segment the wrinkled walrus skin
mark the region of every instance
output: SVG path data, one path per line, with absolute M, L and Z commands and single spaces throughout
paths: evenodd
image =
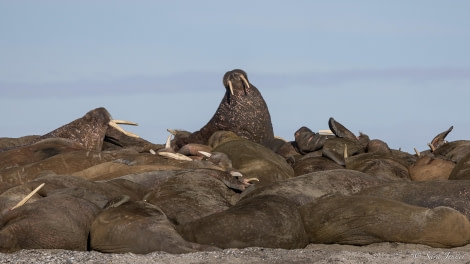
M 469 195 L 470 141 L 445 142 L 443 133 L 431 142 L 434 149 L 414 155 L 389 148 L 386 143 L 363 134 L 357 138 L 340 124 L 331 119 L 329 124 L 336 136 L 304 145 L 314 133 L 298 135 L 296 143 L 276 139 L 276 148 L 268 144 L 272 128 L 268 118 L 259 121 L 267 109 L 262 103 L 251 109 L 240 100 L 252 100 L 253 91 L 244 71 L 234 70 L 225 74 L 224 85 L 227 89 L 225 100 L 230 104 L 218 118 L 225 122 L 224 118 L 248 109 L 246 118 L 233 116 L 226 129 L 242 130 L 195 134 L 178 132 L 173 143 L 182 138 L 208 141 L 203 144 L 187 144 L 177 152 L 168 143 L 164 146 L 129 136 L 107 123 L 110 117 L 105 109 L 99 108 L 47 135 L 27 137 L 16 140 L 0 139 L 0 145 L 9 148 L 0 150 L 0 252 L 12 252 L 23 249 L 56 249 L 144 254 L 159 251 L 175 254 L 231 248 L 262 247 L 268 248 L 301 249 L 312 243 L 362 245 L 381 242 L 411 243 L 443 248 L 459 247 L 470 244 L 470 200 Z M 441 171 L 432 160 L 450 161 L 453 167 Z M 39 192 L 30 193 L 41 185 Z
M 225 94 L 216 111 L 213 116 L 206 125 L 186 138 L 176 139 L 175 143 L 178 149 L 188 143 L 197 143 L 206 144 L 213 133 L 222 130 L 235 132 L 238 136 L 255 142 L 268 147 L 274 139 L 274 133 L 270 115 L 267 105 L 261 94 L 253 84 L 249 83 L 247 75 L 243 70 L 236 69 L 225 73 L 223 80 L 223 84 L 226 89 Z M 230 91 L 229 81 L 233 87 Z
M 222 212 L 210 215 L 188 223 L 178 226 L 177 229 L 186 240 L 197 243 L 210 245 L 222 248 L 267 247 L 268 248 L 283 248 L 287 249 L 302 248 L 307 245 L 307 237 L 297 208 L 290 200 L 276 196 L 267 195 L 256 197 L 242 201 L 236 205 Z
M 188 242 L 179 235 L 162 210 L 155 206 L 140 200 L 139 202 L 127 202 L 115 208 L 109 208 L 98 215 L 91 227 L 90 237 L 92 249 L 103 252 L 114 253 L 125 253 L 130 252 L 138 254 L 144 254 L 156 251 L 162 251 L 174 254 L 186 253 L 210 249 L 214 250 L 215 248 Z
M 214 137 L 223 135 L 224 139 L 221 141 L 214 145 L 213 151 L 224 153 L 229 157 L 232 162 L 233 167 L 242 173 L 247 178 L 258 178 L 258 181 L 253 184 L 257 187 L 265 186 L 274 182 L 288 179 L 294 176 L 294 169 L 287 163 L 285 159 L 278 155 L 268 148 L 249 140 L 240 137 L 229 131 L 217 131 L 211 138 L 211 142 Z
M 412 205 L 429 208 L 434 208 L 440 206 L 445 206 L 450 207 L 462 213 L 470 219 L 470 180 L 454 181 L 440 180 L 442 181 L 428 181 L 406 182 L 396 182 L 380 186 L 373 187 L 365 189 L 357 193 L 359 195 L 363 195 L 380 197 L 395 200 Z
M 470 222 L 463 214 L 451 208 L 442 206 L 431 209 L 427 208 L 409 205 L 398 201 L 370 196 L 348 196 L 336 195 L 319 199 L 300 208 L 300 212 L 304 221 L 306 231 L 311 243 L 324 243 L 329 244 L 333 243 L 355 245 L 365 245 L 382 242 L 390 242 L 413 243 L 444 248 L 463 246 L 470 242 Z
M 98 206 L 86 200 L 66 195 L 54 195 L 40 199 L 32 203 L 26 204 L 9 212 L 2 217 L 0 223 L 1 228 L 0 233 L 0 251 L 5 252 L 11 252 L 20 249 L 62 249 L 86 251 L 88 246 L 87 239 L 91 224 L 100 210 Z

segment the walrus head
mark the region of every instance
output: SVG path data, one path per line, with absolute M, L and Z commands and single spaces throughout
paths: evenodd
M 246 72 L 240 69 L 234 69 L 234 70 L 226 72 L 223 78 L 223 84 L 227 91 L 227 97 L 230 102 L 230 96 L 236 96 L 241 94 L 242 91 L 246 96 L 247 92 L 247 88 L 249 90 L 250 86 Z

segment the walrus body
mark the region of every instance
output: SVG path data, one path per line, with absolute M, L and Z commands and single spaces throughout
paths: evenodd
M 198 131 L 194 132 L 187 137 L 177 139 L 175 143 L 177 148 L 179 148 L 188 143 L 196 143 L 207 144 L 208 140 L 213 133 L 217 131 L 223 130 L 235 132 L 239 136 L 263 145 L 268 146 L 274 138 L 274 134 L 270 116 L 267 105 L 257 88 L 248 81 L 247 74 L 242 70 L 236 69 L 226 73 L 223 78 L 223 83 L 226 89 L 226 93 L 214 115 L 207 124 Z
M 142 201 L 136 202 L 128 202 L 116 208 L 110 208 L 100 213 L 93 222 L 90 233 L 90 242 L 92 249 L 103 252 L 118 253 L 123 253 L 130 252 L 140 254 L 144 254 L 156 251 L 165 251 L 173 254 L 193 252 L 208 249 L 214 250 L 215 248 L 196 244 L 185 241 L 176 231 L 161 209 L 153 205 Z
M 267 247 L 268 248 L 283 248 L 287 249 L 302 248 L 307 245 L 307 237 L 297 208 L 294 203 L 285 198 L 273 195 L 267 195 L 254 197 L 240 202 L 236 205 L 224 211 L 207 216 L 194 221 L 177 226 L 177 230 L 186 240 L 191 242 L 215 246 L 221 248 Z
M 51 196 L 37 200 L 33 203 L 26 204 L 5 214 L 0 220 L 0 252 L 11 252 L 21 249 L 54 249 L 79 250 L 83 251 L 87 250 L 87 240 L 90 227 L 94 219 L 101 209 L 94 204 L 84 199 L 78 198 L 65 194 Z
M 413 181 L 409 182 L 395 182 L 380 186 L 373 187 L 365 189 L 359 192 L 358 195 L 379 197 L 398 201 L 412 205 L 428 208 L 434 208 L 440 206 L 445 206 L 450 207 L 462 213 L 470 219 L 470 197 L 468 194 L 470 191 L 470 181 L 466 180 L 459 181 L 445 180 L 439 181 L 425 181 L 417 182 Z
M 470 238 L 470 222 L 463 214 L 449 207 L 441 206 L 432 209 L 409 205 L 398 201 L 370 196 L 349 196 L 335 195 L 321 198 L 300 208 L 300 212 L 304 221 L 305 228 L 311 243 L 333 243 L 355 245 L 365 245 L 387 241 L 391 242 L 414 243 L 443 248 L 467 245 Z
M 242 138 L 229 131 L 219 131 L 210 138 L 211 146 L 214 146 L 213 151 L 224 153 L 228 156 L 232 163 L 234 168 L 241 172 L 246 178 L 256 178 L 260 181 L 255 183 L 256 187 L 260 187 L 279 181 L 285 180 L 294 177 L 294 171 L 290 165 L 281 157 L 266 147 L 251 141 Z M 218 142 L 214 143 L 214 138 L 218 138 Z

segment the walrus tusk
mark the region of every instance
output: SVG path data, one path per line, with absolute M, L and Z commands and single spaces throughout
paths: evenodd
M 169 129 L 168 127 L 167 131 L 173 135 L 176 135 L 177 133 L 178 132 L 174 129 Z
M 434 152 L 436 150 L 435 146 L 430 143 L 428 143 L 429 148 L 430 146 L 431 152 Z
M 345 162 L 348 157 L 348 153 L 347 144 L 344 144 L 344 147 L 343 156 L 345 160 Z
M 130 121 L 122 120 L 111 120 L 117 124 L 131 125 L 138 126 L 138 124 L 134 122 Z
M 168 149 L 172 148 L 171 147 L 171 139 L 173 135 L 170 131 L 170 135 L 169 135 L 165 144 L 165 148 Z
M 193 161 L 192 159 L 182 154 L 177 153 L 163 152 L 158 152 L 159 155 L 162 156 L 175 159 L 177 160 L 192 161 Z
M 330 129 L 326 129 L 324 130 L 320 130 L 319 129 L 318 134 L 323 135 L 335 135 Z
M 420 157 L 420 153 L 415 147 L 414 150 L 417 156 Z
M 198 153 L 199 153 L 206 157 L 210 158 L 212 155 L 211 153 L 204 151 L 198 151 Z
M 247 88 L 250 88 L 249 82 L 247 80 L 243 75 L 240 75 L 240 77 L 244 82 L 246 84 Z
M 23 205 L 36 193 L 46 184 L 44 183 L 43 183 L 40 185 L 30 193 L 17 204 L 9 210 L 11 210 L 15 209 Z
M 240 172 L 236 171 L 232 171 L 230 172 L 231 176 L 238 177 L 242 177 L 243 176 Z
M 231 94 L 234 95 L 232 83 L 229 79 L 228 82 Z
M 252 181 L 258 181 L 259 183 L 259 179 L 257 178 L 247 178 L 249 179 L 245 179 L 244 182 L 250 183 Z
M 133 125 L 137 125 L 137 123 L 130 122 L 129 121 L 117 120 L 111 120 L 108 124 L 112 127 L 116 129 L 122 133 L 128 136 L 136 138 L 140 138 L 139 136 L 131 132 L 126 131 L 119 126 L 118 124 L 125 124 L 125 123 L 122 122 L 128 122 L 127 124 Z

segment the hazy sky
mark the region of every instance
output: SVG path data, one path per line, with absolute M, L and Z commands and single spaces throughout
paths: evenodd
M 114 118 L 136 121 L 139 127 L 124 127 L 155 143 L 163 143 L 168 134 L 167 127 L 197 131 L 211 118 L 225 92 L 221 79 L 226 71 L 238 68 L 247 71 L 250 82 L 260 90 L 268 105 L 276 135 L 292 141 L 294 132 L 303 125 L 315 130 L 328 129 L 327 120 L 332 116 L 355 133 L 362 132 L 387 142 L 390 147 L 412 152 L 415 147 L 423 151 L 435 135 L 455 125 L 447 140 L 470 139 L 469 103 L 470 99 L 470 0 L 436 1 L 431 0 L 415 1 L 275 1 L 271 0 L 199 1 L 14 1 L 0 0 L 0 137 L 16 137 L 33 134 L 44 134 L 79 117 L 96 107 L 105 106 Z

